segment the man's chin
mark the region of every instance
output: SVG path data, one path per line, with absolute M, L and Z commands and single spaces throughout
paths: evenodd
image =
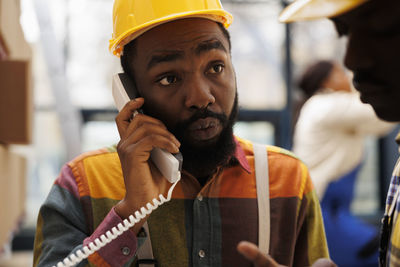
M 378 117 L 383 120 L 390 121 L 400 121 L 400 110 L 398 107 L 398 100 L 400 97 L 400 95 L 394 93 L 387 90 L 380 89 L 382 90 L 368 91 L 360 91 L 360 99 L 363 103 L 371 105 L 375 112 Z
M 396 108 L 393 106 L 379 107 L 373 106 L 373 108 L 377 116 L 381 119 L 386 121 L 395 122 L 399 122 L 400 120 L 400 109 Z
M 209 139 L 190 139 L 185 142 L 188 147 L 191 147 L 199 149 L 210 148 L 212 148 L 216 146 L 218 141 L 219 141 L 220 135 L 219 133 L 219 135 Z
M 185 142 L 181 142 L 181 151 L 183 155 L 183 168 L 191 173 L 192 175 L 202 177 L 200 176 L 208 175 L 220 165 L 226 163 L 233 154 L 235 150 L 235 144 L 233 136 L 232 131 L 228 129 L 228 131 L 225 131 L 215 138 L 205 141 L 187 142 L 190 140 L 185 140 Z

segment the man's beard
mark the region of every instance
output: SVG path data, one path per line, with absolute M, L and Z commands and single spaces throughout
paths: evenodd
M 236 93 L 233 107 L 229 119 L 224 113 L 216 113 L 212 112 L 207 109 L 200 109 L 187 120 L 178 123 L 175 128 L 170 130 L 181 143 L 180 150 L 183 156 L 183 169 L 195 176 L 200 177 L 211 175 L 216 170 L 218 166 L 222 165 L 228 162 L 235 150 L 236 146 L 233 135 L 233 126 L 236 121 L 238 110 L 238 98 Z M 219 120 L 223 128 L 218 138 L 214 142 L 208 143 L 199 143 L 195 144 L 189 140 L 186 135 L 187 130 L 190 124 L 199 119 L 207 117 L 212 117 Z

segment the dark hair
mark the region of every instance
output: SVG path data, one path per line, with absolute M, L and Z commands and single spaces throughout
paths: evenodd
M 333 61 L 325 60 L 320 60 L 313 64 L 308 67 L 300 78 L 298 84 L 299 88 L 304 92 L 307 97 L 311 97 L 313 95 L 321 88 L 322 84 L 330 74 L 332 70 L 334 65 Z
M 124 46 L 123 51 L 123 52 L 120 59 L 122 68 L 124 72 L 128 74 L 132 79 L 134 78 L 133 73 L 133 71 L 131 65 L 136 54 L 136 39 L 134 39 L 126 45 Z M 229 45 L 229 51 L 231 51 L 231 46 L 230 35 L 228 31 L 221 23 L 217 22 L 218 25 L 222 31 L 224 35 L 228 41 Z

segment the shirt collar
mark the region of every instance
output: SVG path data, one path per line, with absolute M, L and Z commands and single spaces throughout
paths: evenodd
M 236 144 L 236 148 L 235 151 L 234 156 L 238 161 L 242 168 L 246 170 L 249 173 L 251 173 L 251 169 L 246 157 L 245 153 L 239 142 L 235 136 L 234 139 L 234 140 Z

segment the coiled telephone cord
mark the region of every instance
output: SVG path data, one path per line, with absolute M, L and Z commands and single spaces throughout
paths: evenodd
M 148 202 L 145 207 L 143 207 L 138 211 L 131 215 L 121 223 L 109 230 L 104 234 L 97 238 L 92 242 L 82 248 L 71 254 L 52 267 L 68 267 L 76 265 L 84 259 L 88 258 L 89 256 L 99 250 L 106 245 L 126 231 L 130 229 L 134 225 L 142 219 L 144 218 L 161 205 L 171 200 L 173 190 L 177 183 L 179 182 L 180 178 L 175 182 L 173 183 L 168 192 L 166 198 L 161 194 L 159 195 L 159 199 L 153 198 L 152 203 Z

